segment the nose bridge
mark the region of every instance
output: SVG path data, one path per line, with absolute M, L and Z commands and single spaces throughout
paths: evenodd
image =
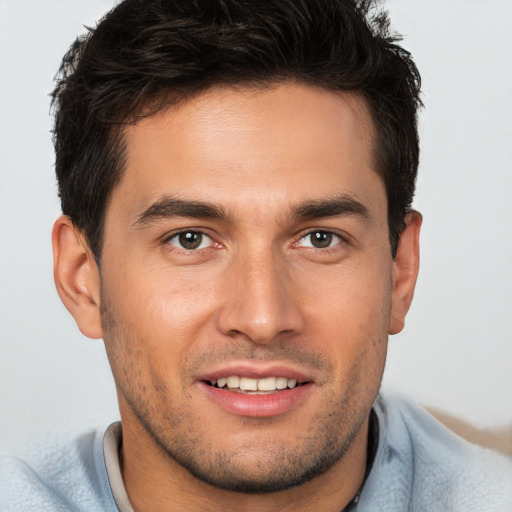
M 270 247 L 263 246 L 256 249 L 240 252 L 227 271 L 230 275 L 227 280 L 230 285 L 226 292 L 226 296 L 219 314 L 219 328 L 222 332 L 231 336 L 241 335 L 256 343 L 268 343 L 285 333 L 289 335 L 301 331 L 303 327 L 303 321 L 301 313 L 295 301 L 293 280 L 282 254 Z

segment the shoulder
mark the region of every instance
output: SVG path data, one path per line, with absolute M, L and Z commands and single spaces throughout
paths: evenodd
M 97 510 L 108 511 L 117 511 L 111 495 L 104 463 L 102 443 L 102 433 L 94 431 L 80 435 L 77 439 L 56 441 L 52 439 L 46 439 L 31 448 L 30 452 L 22 457 L 0 457 L 0 511 L 18 512 L 30 510 L 35 510 L 39 512 L 81 510 L 93 512 Z
M 380 503 L 380 510 L 434 510 L 467 511 L 496 511 L 512 510 L 512 459 L 469 443 L 460 438 L 446 428 L 422 408 L 401 396 L 393 393 L 379 396 L 374 408 L 380 424 L 379 446 L 374 465 L 365 488 L 373 503 Z

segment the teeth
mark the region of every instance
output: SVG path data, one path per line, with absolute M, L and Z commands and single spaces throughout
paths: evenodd
M 233 388 L 231 389 L 238 388 L 239 388 L 240 382 L 240 377 L 236 376 L 231 376 L 227 378 L 227 384 L 228 388 Z M 219 387 L 221 387 L 220 384 Z
M 256 391 L 258 388 L 258 380 L 244 377 L 240 378 L 239 386 L 242 391 Z
M 288 379 L 283 377 L 278 377 L 276 380 L 276 389 L 281 390 L 281 389 L 285 389 L 288 385 Z
M 274 377 L 268 377 L 270 378 L 259 379 L 257 383 L 258 390 L 265 391 L 274 391 L 276 388 L 276 378 Z
M 271 392 L 277 390 L 282 390 L 287 388 L 294 389 L 297 385 L 297 381 L 294 379 L 288 379 L 284 377 L 270 377 L 259 379 L 235 376 L 230 376 L 217 379 L 217 381 L 211 381 L 213 386 L 216 383 L 217 388 L 222 388 L 226 387 L 231 390 L 254 391 Z

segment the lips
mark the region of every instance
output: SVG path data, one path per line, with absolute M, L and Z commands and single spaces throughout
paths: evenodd
M 249 364 L 243 364 L 213 371 L 206 375 L 202 375 L 197 382 L 202 392 L 215 404 L 229 414 L 247 417 L 269 417 L 283 414 L 299 406 L 314 388 L 313 379 L 302 372 L 283 365 L 268 367 Z

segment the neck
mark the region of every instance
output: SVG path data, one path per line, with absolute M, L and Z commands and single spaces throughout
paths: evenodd
M 368 418 L 340 460 L 325 472 L 306 483 L 284 491 L 265 494 L 246 494 L 219 489 L 197 479 L 160 448 L 139 424 L 123 421 L 123 445 L 121 463 L 123 478 L 127 492 L 133 507 L 138 512 L 176 512 L 186 510 L 192 512 L 265 512 L 278 511 L 309 512 L 313 509 L 317 512 L 339 512 L 353 499 L 363 482 L 366 466 L 368 439 Z

